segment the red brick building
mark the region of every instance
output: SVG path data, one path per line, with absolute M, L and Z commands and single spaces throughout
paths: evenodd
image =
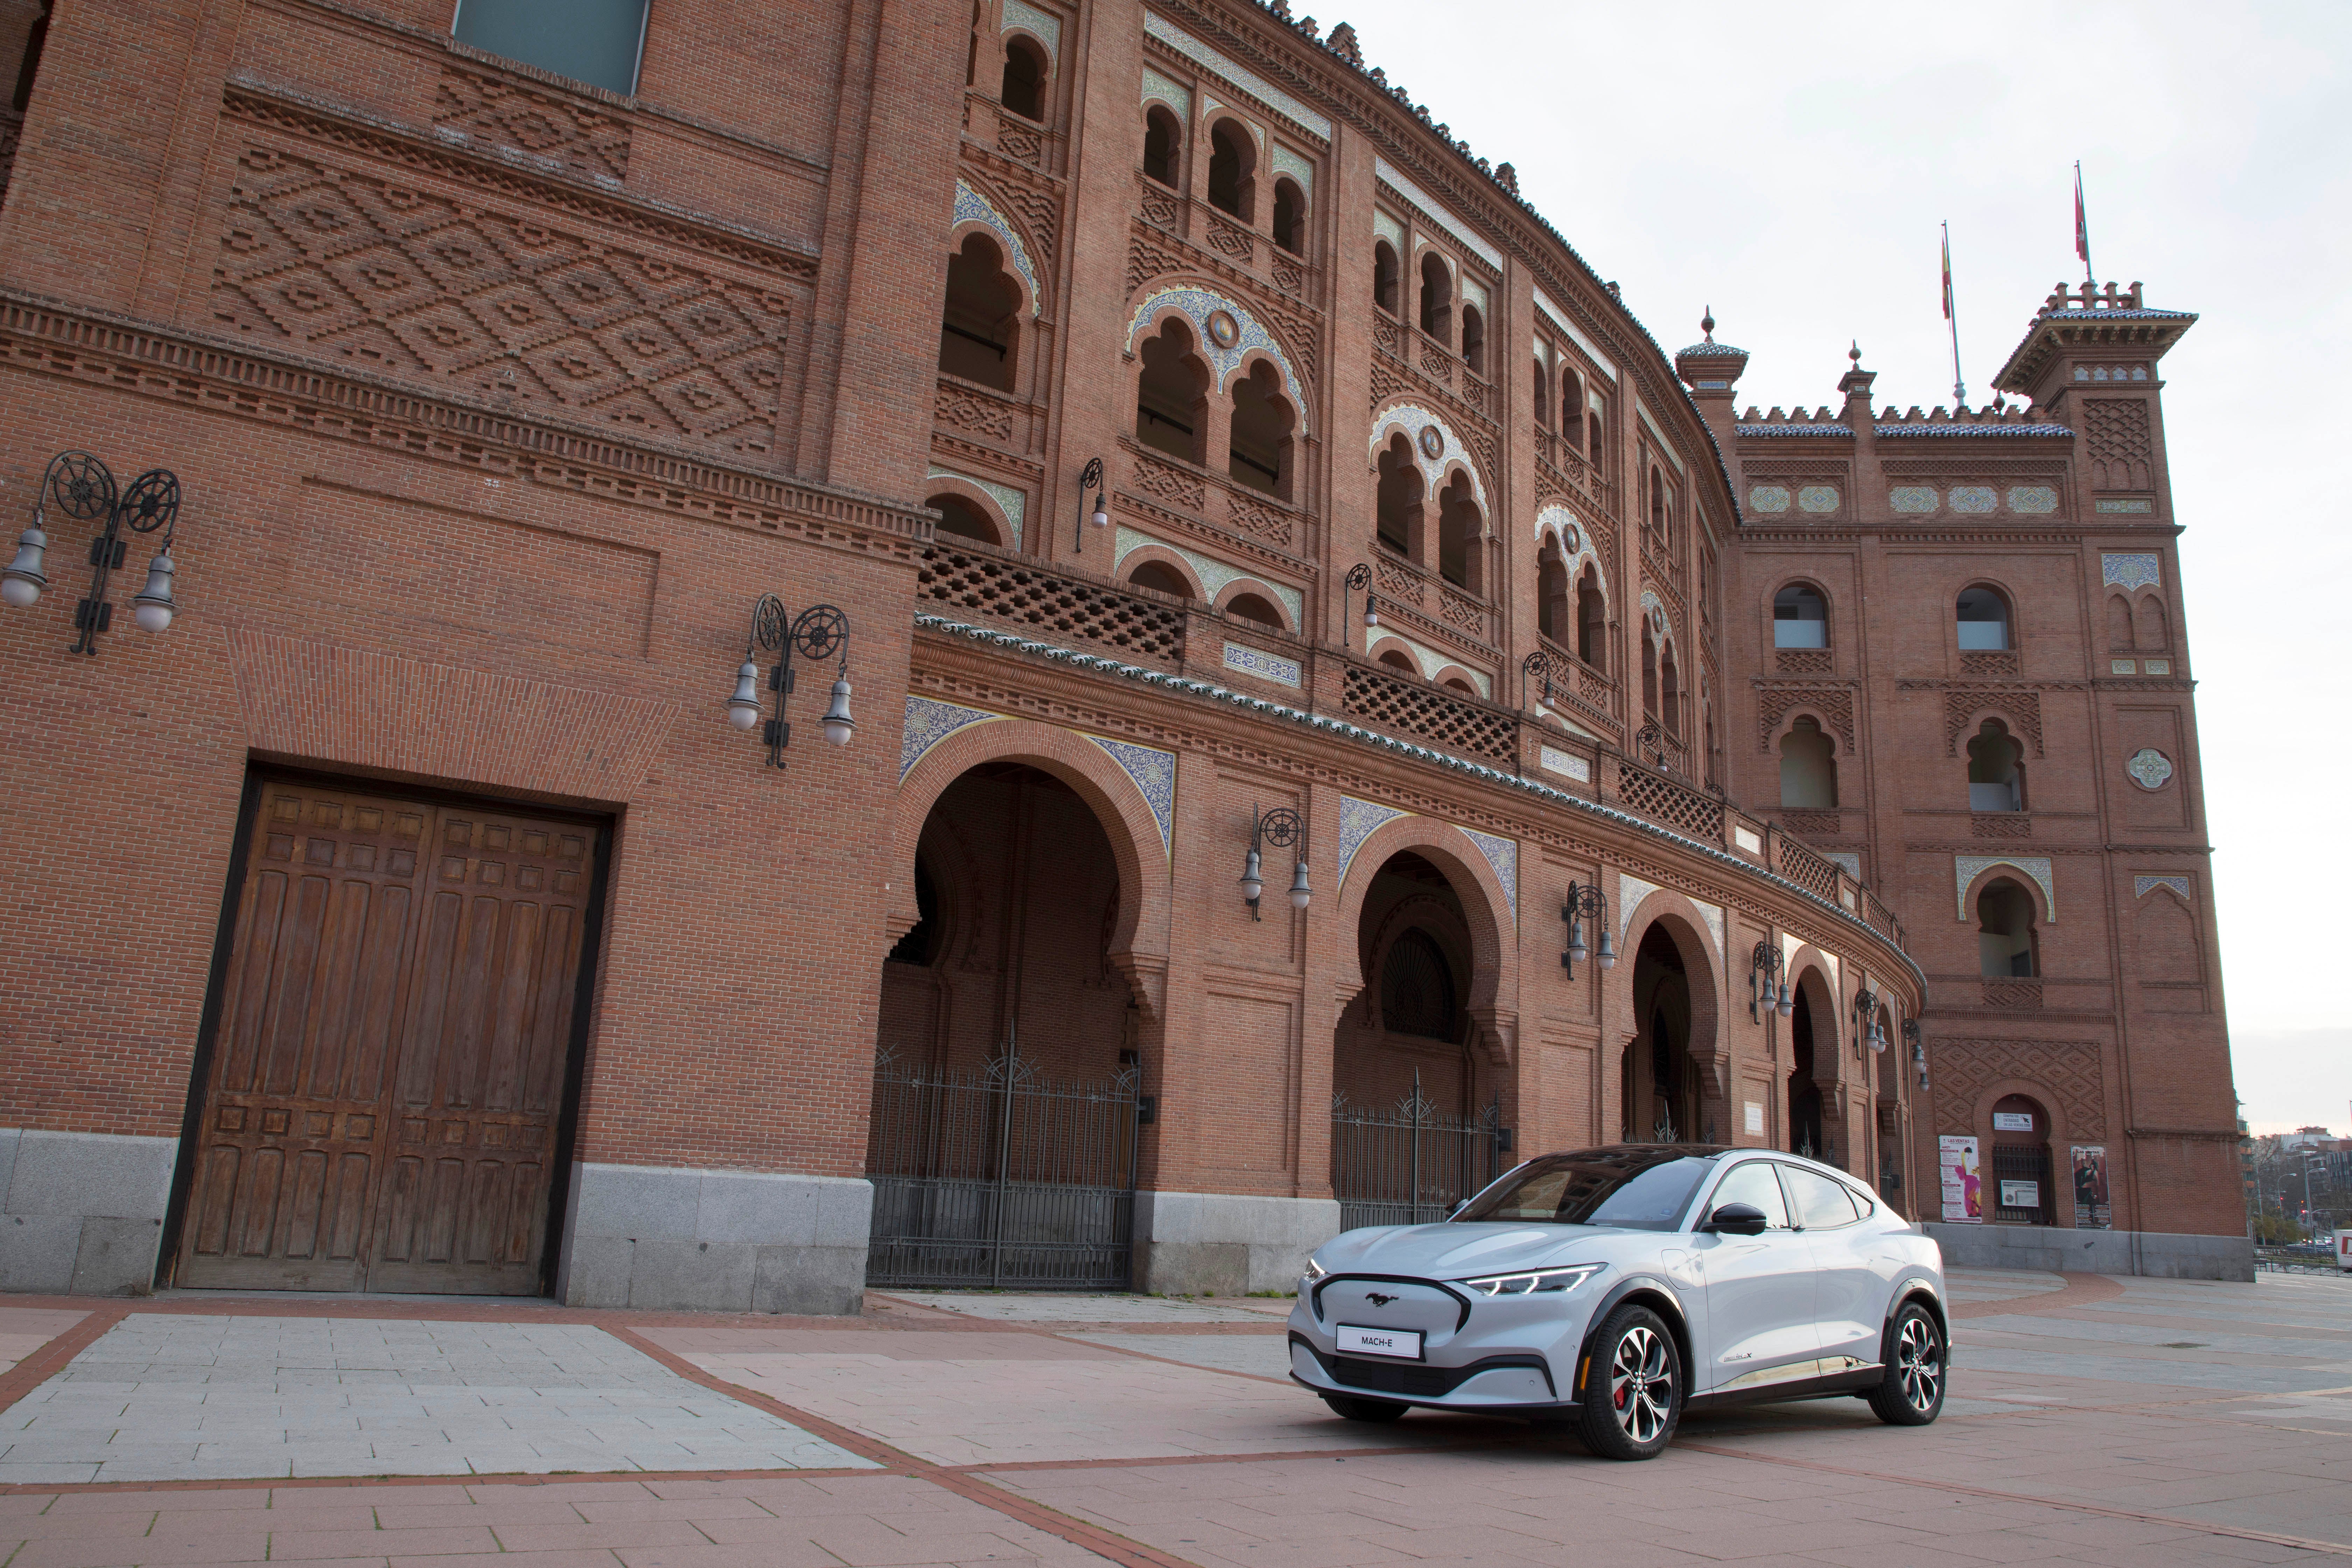
M 2157 369 L 2189 318 L 2122 292 L 2053 295 L 2000 381 L 2026 409 L 1875 415 L 1859 367 L 1834 408 L 1736 416 L 1738 352 L 1707 341 L 1669 359 L 1559 234 L 1332 32 L 1224 0 L 743 6 L 646 0 L 5 0 L 0 51 L 22 60 L 0 232 L 1 492 L 24 533 L 0 615 L 11 850 L 1 883 L 0 1289 L 121 1292 L 157 1284 L 555 1293 L 574 1303 L 851 1310 L 866 1278 L 1128 1282 L 1160 1290 L 1275 1289 L 1340 1224 L 1433 1214 L 1519 1152 L 1633 1137 L 1798 1146 L 1864 1174 L 1901 1211 L 1940 1220 L 1942 1139 L 1975 1138 L 1986 1225 L 1948 1228 L 1956 1250 L 2210 1275 L 2246 1266 L 2229 1163 L 2234 1131 Z

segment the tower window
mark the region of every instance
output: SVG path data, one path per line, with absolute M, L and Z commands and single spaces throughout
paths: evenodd
M 625 96 L 635 92 L 646 22 L 647 0 L 460 0 L 451 28 L 455 39 L 473 47 Z
M 1773 604 L 1774 647 L 1781 648 L 1818 649 L 1828 647 L 1825 601 L 1818 592 L 1802 585 L 1790 585 L 1779 591 Z

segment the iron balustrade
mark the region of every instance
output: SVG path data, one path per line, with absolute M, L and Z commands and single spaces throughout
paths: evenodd
M 1447 1218 L 1456 1205 L 1489 1184 L 1503 1173 L 1512 1142 L 1511 1130 L 1502 1125 L 1499 1103 L 1464 1116 L 1442 1111 L 1423 1097 L 1417 1069 L 1412 1092 L 1388 1110 L 1349 1105 L 1343 1094 L 1334 1096 L 1332 1109 L 1332 1178 L 1343 1227 L 1433 1223 Z

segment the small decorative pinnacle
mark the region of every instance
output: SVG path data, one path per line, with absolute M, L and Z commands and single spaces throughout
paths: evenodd
M 1343 22 L 1334 26 L 1326 41 L 1327 47 L 1349 63 L 1360 68 L 1362 62 L 1361 51 L 1356 30 L 1349 24 Z
M 1861 356 L 1858 345 L 1858 340 L 1853 340 L 1849 353 L 1850 362 L 1858 368 Z
M 1713 343 L 1712 333 L 1716 325 L 1709 304 L 1706 309 L 1702 321 L 1704 341 L 1708 343 Z

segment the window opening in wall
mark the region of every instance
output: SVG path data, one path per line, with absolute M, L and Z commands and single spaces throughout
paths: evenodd
M 1452 970 L 1436 941 L 1418 927 L 1406 929 L 1391 943 L 1382 967 L 1381 1008 L 1384 1026 L 1389 1032 L 1450 1041 L 1454 1038 L 1458 1026 L 1455 984 Z
M 1587 665 L 1597 671 L 1606 672 L 1606 605 L 1601 586 L 1597 565 L 1588 565 L 1580 575 L 1577 595 L 1577 656 Z
M 996 529 L 982 511 L 968 499 L 952 492 L 944 492 L 929 497 L 924 504 L 942 515 L 935 528 L 935 533 L 1001 544 Z
M 1539 430 L 1549 430 L 1550 426 L 1548 373 L 1544 364 L 1538 360 L 1532 366 L 1533 376 L 1532 408 L 1535 426 Z
M 1572 647 L 1569 575 L 1556 541 L 1548 541 L 1538 561 L 1538 628 L 1541 635 L 1561 647 Z
M 1306 203 L 1299 186 L 1288 178 L 1276 181 L 1273 216 L 1273 231 L 1276 244 L 1293 256 L 1304 255 Z
M 1589 436 L 1588 458 L 1596 476 L 1605 470 L 1605 443 L 1606 428 L 1604 414 L 1596 405 L 1588 416 Z
M 1560 392 L 1560 426 L 1572 444 L 1581 445 L 1586 441 L 1585 411 L 1581 379 L 1572 369 L 1562 374 Z
M 1283 616 L 1267 599 L 1255 594 L 1244 593 L 1234 596 L 1224 607 L 1226 613 L 1258 624 L 1273 630 L 1284 630 L 1286 625 Z
M 1780 805 L 1786 809 L 1830 809 L 1838 805 L 1836 770 L 1832 742 L 1811 716 L 1799 717 L 1780 742 Z
M 2038 946 L 2034 927 L 2034 907 L 2030 895 L 2017 883 L 2003 878 L 1986 886 L 1978 900 L 1981 974 L 1988 978 L 2038 977 Z
M 1156 106 L 1148 111 L 1143 163 L 1145 176 L 1171 189 L 1178 187 L 1178 160 L 1181 139 L 1181 129 L 1174 115 L 1166 109 Z
M 1394 249 L 1384 240 L 1375 246 L 1373 274 L 1373 299 L 1377 308 L 1392 316 L 1397 313 L 1398 261 Z
M 1649 717 L 1656 718 L 1658 710 L 1659 693 L 1656 642 L 1645 618 L 1642 641 L 1642 677 L 1643 710 Z
M 1982 587 L 1973 587 L 1961 592 L 1957 602 L 1958 647 L 1963 651 L 2003 651 L 2010 647 L 2009 611 L 2005 601 L 1996 591 Z
M 20 114 L 26 110 L 39 68 L 53 7 L 53 0 L 42 0 L 37 12 L 32 18 L 26 34 L 11 102 L 11 109 Z
M 1380 542 L 1409 559 L 1417 560 L 1423 529 L 1423 481 L 1405 436 L 1400 435 L 1392 438 L 1379 458 L 1376 494 L 1376 532 Z
M 2163 652 L 2168 645 L 2168 618 L 2163 603 L 2152 595 L 2140 599 L 2137 612 L 2138 630 L 2137 648 L 2144 652 Z
M 1028 40 L 1015 37 L 1007 42 L 999 97 L 1003 108 L 1029 121 L 1042 122 L 1045 118 L 1045 84 L 1048 72 L 1042 52 Z
M 2111 651 L 2130 652 L 2134 647 L 2134 629 L 2132 610 L 2129 602 L 2120 595 L 2109 595 L 2107 602 L 2108 635 Z
M 1276 373 L 1262 360 L 1234 385 L 1229 429 L 1228 473 L 1237 482 L 1285 500 L 1289 499 L 1292 435 L 1295 421 Z
M 1192 598 L 1191 588 L 1181 574 L 1163 562 L 1147 561 L 1135 568 L 1127 580 L 1132 584 L 1180 598 Z
M 1972 812 L 2015 812 L 2024 810 L 2024 774 L 2021 747 L 2000 721 L 1987 720 L 1968 744 L 1969 807 Z
M 1020 288 L 1004 268 L 1002 253 L 987 235 L 970 235 L 950 261 L 938 366 L 942 373 L 1008 392 L 1013 387 L 1014 363 L 1022 300 Z
M 1483 521 L 1468 476 L 1457 471 L 1440 497 L 1439 572 L 1444 580 L 1475 594 L 1483 595 Z
M 1773 638 L 1775 648 L 1819 649 L 1827 647 L 1826 606 L 1822 596 L 1812 588 L 1792 584 L 1779 591 L 1773 604 Z
M 1660 662 L 1660 715 L 1662 723 L 1668 734 L 1679 741 L 1683 735 L 1682 696 L 1678 667 L 1674 646 L 1670 642 L 1662 648 Z
M 1451 279 L 1447 267 L 1441 258 L 1433 253 L 1424 256 L 1421 268 L 1420 326 L 1423 332 L 1450 347 L 1452 343 Z
M 1465 304 L 1462 314 L 1462 353 L 1468 368 L 1473 373 L 1483 376 L 1486 372 L 1485 339 L 1483 316 L 1476 307 Z
M 1212 153 L 1209 178 L 1209 199 L 1212 205 L 1247 223 L 1253 221 L 1255 143 L 1246 132 L 1228 121 L 1220 123 L 1212 130 Z
M 469 47 L 626 96 L 635 92 L 646 24 L 647 0 L 459 0 L 452 26 L 452 37 Z
M 1136 435 L 1146 447 L 1195 462 L 1202 462 L 1200 434 L 1210 373 L 1194 353 L 1192 333 L 1182 321 L 1171 319 L 1142 346 L 1142 368 L 1139 382 Z

